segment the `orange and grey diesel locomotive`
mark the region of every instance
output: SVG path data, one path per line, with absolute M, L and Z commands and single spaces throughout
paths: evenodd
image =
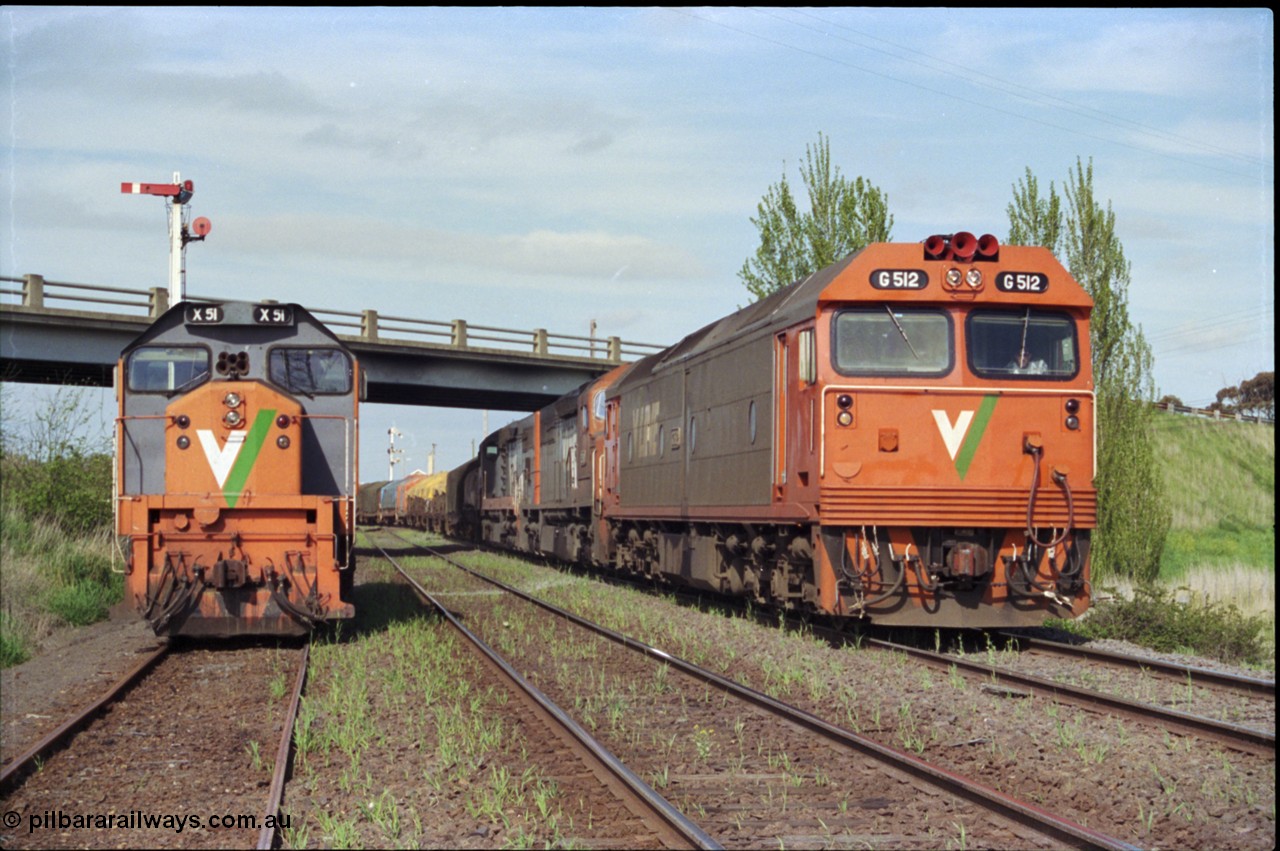
M 787 608 L 908 626 L 1009 627 L 1080 615 L 1088 608 L 1090 537 L 1096 522 L 1094 401 L 1089 340 L 1091 299 L 1045 248 L 1001 246 L 995 237 L 958 233 L 911 244 L 875 244 L 699 331 L 666 350 L 615 371 L 483 440 L 478 458 L 449 476 L 447 524 L 468 527 L 483 541 Z
M 298 304 L 179 303 L 123 351 L 117 368 L 116 523 L 125 556 L 126 594 L 159 635 L 302 634 L 325 620 L 352 617 L 353 537 L 355 526 L 359 365 L 337 337 Z

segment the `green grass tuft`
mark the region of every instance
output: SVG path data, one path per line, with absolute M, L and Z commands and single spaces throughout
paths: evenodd
M 0 668 L 6 668 L 21 664 L 30 658 L 30 652 L 20 631 L 14 627 L 8 614 L 0 611 Z
M 109 607 L 119 600 L 120 595 L 114 587 L 97 583 L 89 580 L 79 580 L 70 584 L 57 587 L 50 592 L 45 600 L 45 608 L 72 626 L 84 626 L 107 618 Z

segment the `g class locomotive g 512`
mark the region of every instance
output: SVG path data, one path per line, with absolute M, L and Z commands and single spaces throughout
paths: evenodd
M 766 605 L 913 627 L 1013 627 L 1083 614 L 1090 602 L 1090 537 L 1096 523 L 1094 394 L 1091 369 L 1089 296 L 1045 248 L 1007 246 L 963 232 L 914 243 L 873 245 L 687 337 L 668 349 L 621 368 L 484 439 L 477 458 L 452 473 L 431 522 L 492 545 L 555 556 L 608 570 L 755 600 Z

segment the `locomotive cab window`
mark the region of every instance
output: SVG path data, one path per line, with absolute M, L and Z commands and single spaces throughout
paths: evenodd
M 288 348 L 278 347 L 271 350 L 268 356 L 268 373 L 270 381 L 291 393 L 312 396 L 350 393 L 352 384 L 352 365 L 349 356 L 338 348 Z
M 953 360 L 952 324 L 948 316 L 939 310 L 882 306 L 843 310 L 834 317 L 833 361 L 836 370 L 845 375 L 891 375 L 940 376 L 951 372 Z
M 966 341 L 970 368 L 976 375 L 992 378 L 1021 378 L 1049 380 L 1066 380 L 1076 376 L 1079 369 L 1078 349 L 1075 322 L 1068 314 L 1028 309 L 1012 311 L 973 311 L 966 320 Z
M 145 346 L 137 349 L 129 355 L 127 366 L 127 386 L 130 391 L 141 392 L 171 393 L 184 389 L 188 389 L 209 379 L 210 370 L 210 352 L 203 347 L 181 347 Z

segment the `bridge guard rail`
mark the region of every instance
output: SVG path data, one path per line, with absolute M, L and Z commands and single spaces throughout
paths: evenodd
M 489 350 L 523 352 L 542 357 L 561 357 L 598 363 L 621 363 L 625 359 L 637 359 L 661 350 L 663 346 L 623 340 L 615 336 L 604 338 L 551 333 L 544 329 L 522 330 L 472 324 L 460 319 L 445 321 L 386 315 L 371 309 L 356 312 L 307 307 L 309 311 L 331 328 L 371 341 L 392 342 L 399 340 L 422 342 L 458 350 Z M 110 305 L 132 309 L 127 315 L 107 314 L 108 318 L 156 318 L 169 308 L 167 288 L 133 289 L 53 281 L 35 273 L 19 277 L 0 277 L 0 308 L 19 306 L 27 310 L 49 312 L 95 310 L 97 305 Z M 217 302 L 221 299 L 189 295 L 190 301 Z M 49 306 L 52 301 L 67 303 L 65 307 Z

